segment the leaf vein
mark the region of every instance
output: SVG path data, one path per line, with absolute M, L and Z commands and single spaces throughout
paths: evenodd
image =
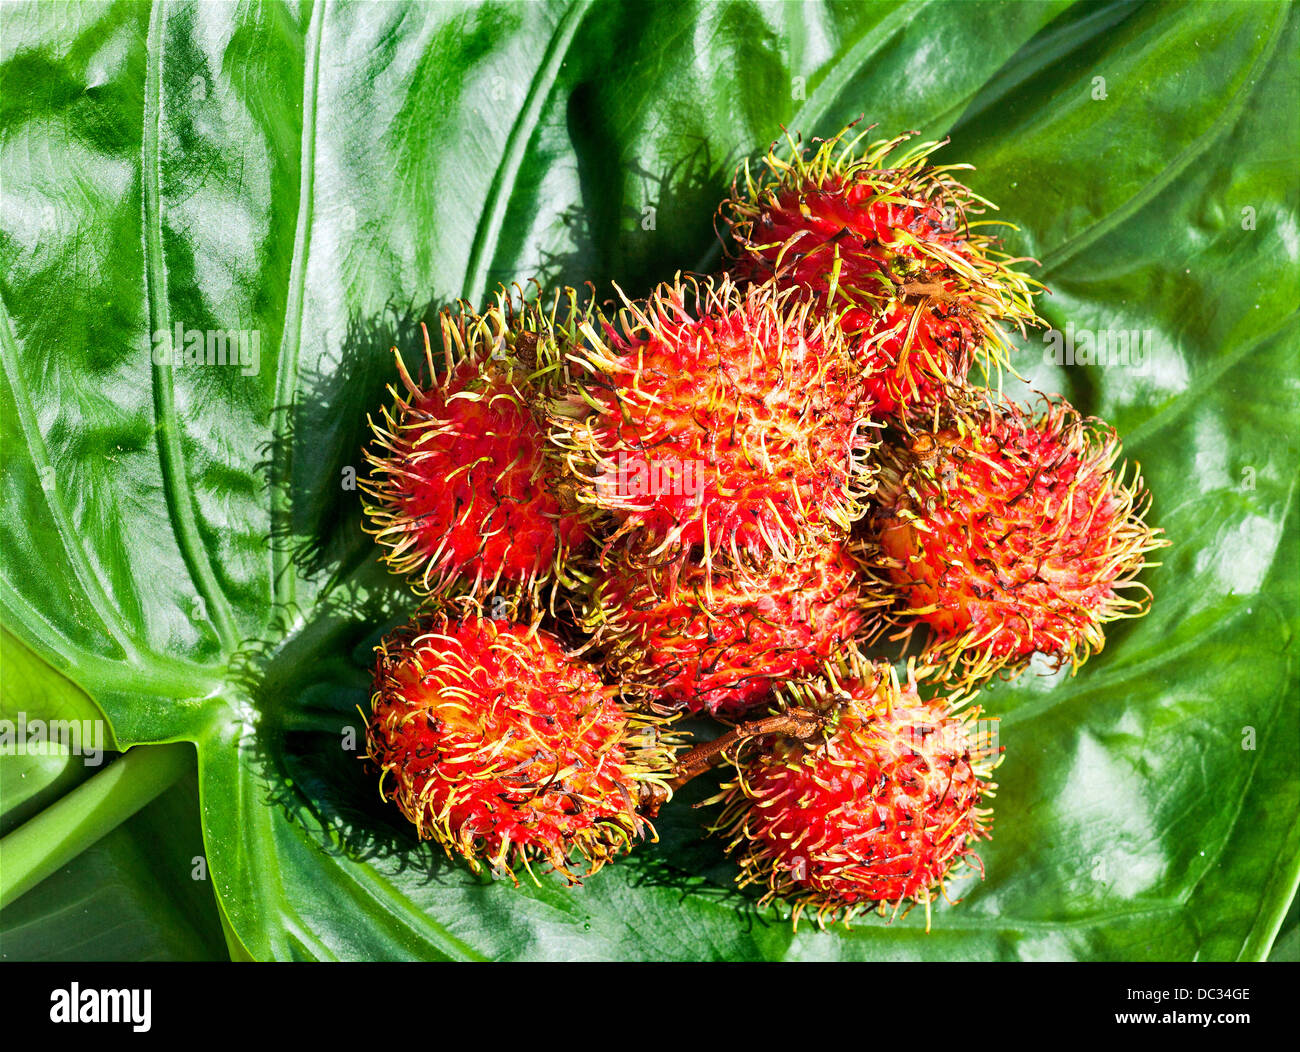
M 293 457 L 291 429 L 299 371 L 306 278 L 313 211 L 312 206 L 315 175 L 315 148 L 321 42 L 326 2 L 322 0 L 312 10 L 306 44 L 301 133 L 299 203 L 284 322 L 277 359 L 277 382 L 272 424 L 271 510 L 272 603 L 285 612 L 295 603 L 296 579 L 289 546 L 293 505 L 292 489 Z
M 1272 36 L 1243 79 L 1242 85 L 1225 104 L 1219 116 L 1206 131 L 1190 144 L 1133 196 L 1102 219 L 1088 226 L 1043 257 L 1041 271 L 1044 276 L 1100 239 L 1146 206 L 1178 177 L 1218 139 L 1240 116 L 1254 87 L 1260 80 L 1259 73 L 1268 66 L 1280 40 L 1287 18 L 1287 8 L 1280 8 Z
M 534 76 L 524 103 L 507 138 L 505 150 L 490 187 L 478 224 L 467 267 L 462 297 L 476 307 L 485 293 L 488 266 L 499 239 L 510 197 L 508 188 L 512 186 L 521 166 L 528 143 L 539 121 L 542 107 L 552 88 L 575 35 L 592 1 L 583 0 L 568 7 L 548 45 L 543 62 Z
M 80 539 L 80 534 L 74 527 L 58 487 L 44 482 L 54 474 L 47 447 L 39 430 L 29 392 L 18 368 L 16 339 L 8 310 L 0 299 L 0 349 L 5 373 L 13 395 L 21 428 L 32 463 L 42 484 L 46 504 L 55 522 L 60 541 L 87 600 L 113 639 L 127 656 L 138 657 L 139 651 L 119 611 L 105 592 L 99 576 L 93 569 Z

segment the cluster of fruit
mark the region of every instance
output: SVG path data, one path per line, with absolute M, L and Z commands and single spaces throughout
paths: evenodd
M 725 770 L 712 826 L 739 862 L 739 879 L 820 922 L 935 901 L 989 831 L 990 775 L 1001 753 L 972 699 L 985 680 L 1016 675 L 1036 656 L 1075 667 L 1103 645 L 1106 622 L 1143 612 L 1148 595 L 1136 578 L 1161 538 L 1142 521 L 1148 501 L 1136 472 L 1127 481 L 1114 431 L 1054 398 L 1025 410 L 987 385 L 1007 364 L 1010 331 L 1035 324 L 1035 285 L 998 249 L 983 215 L 990 206 L 929 160 L 938 143 L 875 142 L 849 130 L 806 149 L 792 140 L 740 175 L 719 213 L 729 228 L 727 273 L 674 280 L 641 299 L 502 291 L 484 312 L 464 303 L 441 314 L 441 352 L 430 346 L 414 375 L 398 355 L 394 405 L 372 424 L 366 516 L 386 562 L 426 599 L 419 613 L 380 645 L 367 744 L 383 795 L 448 852 L 510 877 L 540 864 L 578 881 L 653 833 L 652 820 L 685 781 L 717 765 Z M 723 723 L 717 737 L 688 749 L 681 714 Z

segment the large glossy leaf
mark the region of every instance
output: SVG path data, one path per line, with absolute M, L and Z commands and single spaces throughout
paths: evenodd
M 256 958 L 1023 958 L 1221 959 L 1265 957 L 1296 885 L 1300 855 L 1300 693 L 1297 686 L 1297 256 L 1299 252 L 1297 21 L 1290 5 L 720 3 L 423 5 L 318 4 L 6 6 L 0 88 L 4 196 L 0 331 L 5 457 L 0 605 L 7 627 L 96 701 L 122 744 L 188 739 L 198 743 L 203 831 L 215 888 L 238 943 Z M 360 531 L 357 493 L 343 485 L 389 373 L 387 347 L 416 345 L 419 319 L 458 294 L 477 300 L 498 280 L 618 281 L 634 293 L 682 268 L 711 264 L 712 214 L 736 164 L 787 128 L 822 135 L 863 114 L 882 130 L 953 136 L 942 157 L 980 166 L 969 180 L 1019 226 L 1008 246 L 1040 259 L 1047 319 L 1059 329 L 1149 331 L 1147 368 L 1054 365 L 1031 338 L 1018 358 L 1025 378 L 1115 422 L 1144 468 L 1173 547 L 1147 579 L 1157 598 L 1149 618 L 1120 626 L 1077 678 L 1030 676 L 987 693 L 1007 750 L 986 879 L 924 932 L 921 916 L 824 933 L 790 925 L 731 888 L 732 868 L 700 834 L 699 786 L 665 815 L 661 841 L 578 889 L 483 884 L 435 855 L 378 798 L 351 745 L 372 643 L 410 607 Z M 259 367 L 189 365 L 150 355 L 149 334 L 176 327 L 258 334 Z

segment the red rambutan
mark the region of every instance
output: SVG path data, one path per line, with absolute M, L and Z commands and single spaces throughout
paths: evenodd
M 979 707 L 957 709 L 964 699 L 921 698 L 911 669 L 903 686 L 891 666 L 874 666 L 852 651 L 828 668 L 832 678 L 793 685 L 785 692 L 793 713 L 820 714 L 826 726 L 805 735 L 780 734 L 744 739 L 729 753 L 735 772 L 718 797 L 725 807 L 714 829 L 729 837 L 729 850 L 740 857 L 739 885 L 762 884 L 764 904 L 778 898 L 792 905 L 795 925 L 804 911 L 815 914 L 819 926 L 867 910 L 896 912 L 907 902 L 924 904 L 929 928 L 930 906 L 962 868 L 980 867 L 972 842 L 989 835 L 990 810 L 980 805 L 997 788 L 989 779 L 998 754 L 989 731 L 978 722 Z
M 587 369 L 552 415 L 552 439 L 565 450 L 580 501 L 611 514 L 620 525 L 610 543 L 626 536 L 646 562 L 684 561 L 695 548 L 708 566 L 719 553 L 736 566 L 797 558 L 809 548 L 843 536 L 864 510 L 861 500 L 869 491 L 870 409 L 835 325 L 816 320 L 810 304 L 760 285 L 741 292 L 726 279 L 720 284 L 687 282 L 659 288 L 644 305 L 627 301 L 615 324 L 582 327 L 586 338 L 574 359 Z
M 994 249 L 995 239 L 980 230 L 991 222 L 970 220 L 993 206 L 957 182 L 951 174 L 970 165 L 931 166 L 929 156 L 944 143 L 927 142 L 896 153 L 909 135 L 872 143 L 856 153 L 869 128 L 853 137 L 850 127 L 809 152 L 790 139 L 790 161 L 773 149 L 764 160 L 765 171 L 755 180 L 746 165 L 744 188 L 737 182 L 721 213 L 741 251 L 731 269 L 738 279 L 760 282 L 775 278 L 780 288 L 798 287 L 814 294 L 822 308 L 838 317 L 879 414 L 900 414 L 936 404 L 950 385 L 963 383 L 973 363 L 1001 366 L 1009 348 L 999 323 L 1007 322 L 1021 329 L 1038 321 L 1032 307 L 1033 282 L 1011 268 L 1017 261 Z
M 623 681 L 652 690 L 656 703 L 726 717 L 742 715 L 769 700 L 774 682 L 812 672 L 847 642 L 866 637 L 875 624 L 873 608 L 888 601 L 873 594 L 871 581 L 862 575 L 862 568 L 843 546 L 834 543 L 792 564 L 775 564 L 764 571 L 716 570 L 712 573 L 696 562 L 688 563 L 676 579 L 619 557 L 600 580 L 585 627 L 602 635 L 609 645 L 607 663 Z
M 372 424 L 374 447 L 364 453 L 372 474 L 361 484 L 367 495 L 368 530 L 385 549 L 386 564 L 423 594 L 463 594 L 481 599 L 490 592 L 521 594 L 563 573 L 569 551 L 587 536 L 578 508 L 565 504 L 554 458 L 546 456 L 545 403 L 560 370 L 555 309 L 548 316 L 536 305 L 518 310 L 503 299 L 480 317 L 466 308 L 442 313 L 443 369 L 437 372 L 426 329 L 424 375 L 415 380 L 395 350 L 402 391 L 390 386 L 396 406 Z
M 380 794 L 396 803 L 423 839 L 436 839 L 449 854 L 464 857 L 476 872 L 485 865 L 513 876 L 512 865 L 541 860 L 576 883 L 654 832 L 639 810 L 642 800 L 653 798 L 656 806 L 671 794 L 666 780 L 673 763 L 673 742 L 661 734 L 662 719 L 626 712 L 617 701 L 617 688 L 604 686 L 593 667 L 565 652 L 556 638 L 536 626 L 472 616 L 457 620 L 441 612 L 422 615 L 387 637 L 379 646 L 367 739 L 369 759 L 381 770 Z
M 1167 544 L 1143 519 L 1151 504 L 1137 469 L 1127 483 L 1115 431 L 1096 419 L 1084 419 L 1066 402 L 1047 400 L 1040 414 L 987 399 L 948 409 L 934 429 L 913 435 L 909 446 L 884 448 L 878 510 L 869 526 L 882 555 L 884 571 L 903 592 L 905 608 L 895 614 L 905 639 L 920 625 L 930 629 L 922 659 L 937 666 L 945 677 L 975 684 L 1001 671 L 1011 675 L 1023 669 L 1036 651 L 1075 668 L 1104 645 L 1103 625 L 1118 618 L 1141 616 L 1149 605 L 1150 591 L 1136 579 L 1150 552 Z

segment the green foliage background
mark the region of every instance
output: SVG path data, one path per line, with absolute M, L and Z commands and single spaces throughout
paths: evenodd
M 0 418 L 0 604 L 5 714 L 104 713 L 119 745 L 194 742 L 196 772 L 0 914 L 3 957 L 623 959 L 1246 959 L 1267 956 L 1300 877 L 1300 686 L 1296 664 L 1300 187 L 1300 25 L 1290 4 L 851 3 L 347 4 L 32 3 L 0 9 Z M 420 319 L 457 295 L 479 300 L 496 282 L 616 280 L 635 295 L 681 268 L 712 265 L 712 215 L 735 167 L 788 128 L 822 136 L 863 115 L 885 135 L 952 136 L 940 158 L 977 165 L 967 181 L 1018 226 L 1006 239 L 1053 291 L 1040 308 L 1053 327 L 1150 332 L 1148 369 L 1054 366 L 1033 335 L 1016 361 L 1027 380 L 1115 423 L 1144 470 L 1173 548 L 1147 579 L 1157 598 L 1150 617 L 1120 626 L 1077 678 L 1028 676 L 987 693 L 1007 750 L 986 877 L 926 935 L 921 916 L 822 933 L 755 909 L 688 806 L 671 808 L 655 845 L 575 890 L 482 883 L 415 842 L 341 743 L 365 704 L 370 647 L 410 606 L 360 531 L 357 493 L 341 486 L 388 378 L 390 346 L 415 347 Z M 148 334 L 175 326 L 258 332 L 260 369 L 185 367 L 150 359 Z M 75 757 L 0 758 L 4 833 L 35 815 L 88 774 Z M 1296 956 L 1295 914 L 1278 949 Z M 201 854 L 209 880 L 190 879 Z

